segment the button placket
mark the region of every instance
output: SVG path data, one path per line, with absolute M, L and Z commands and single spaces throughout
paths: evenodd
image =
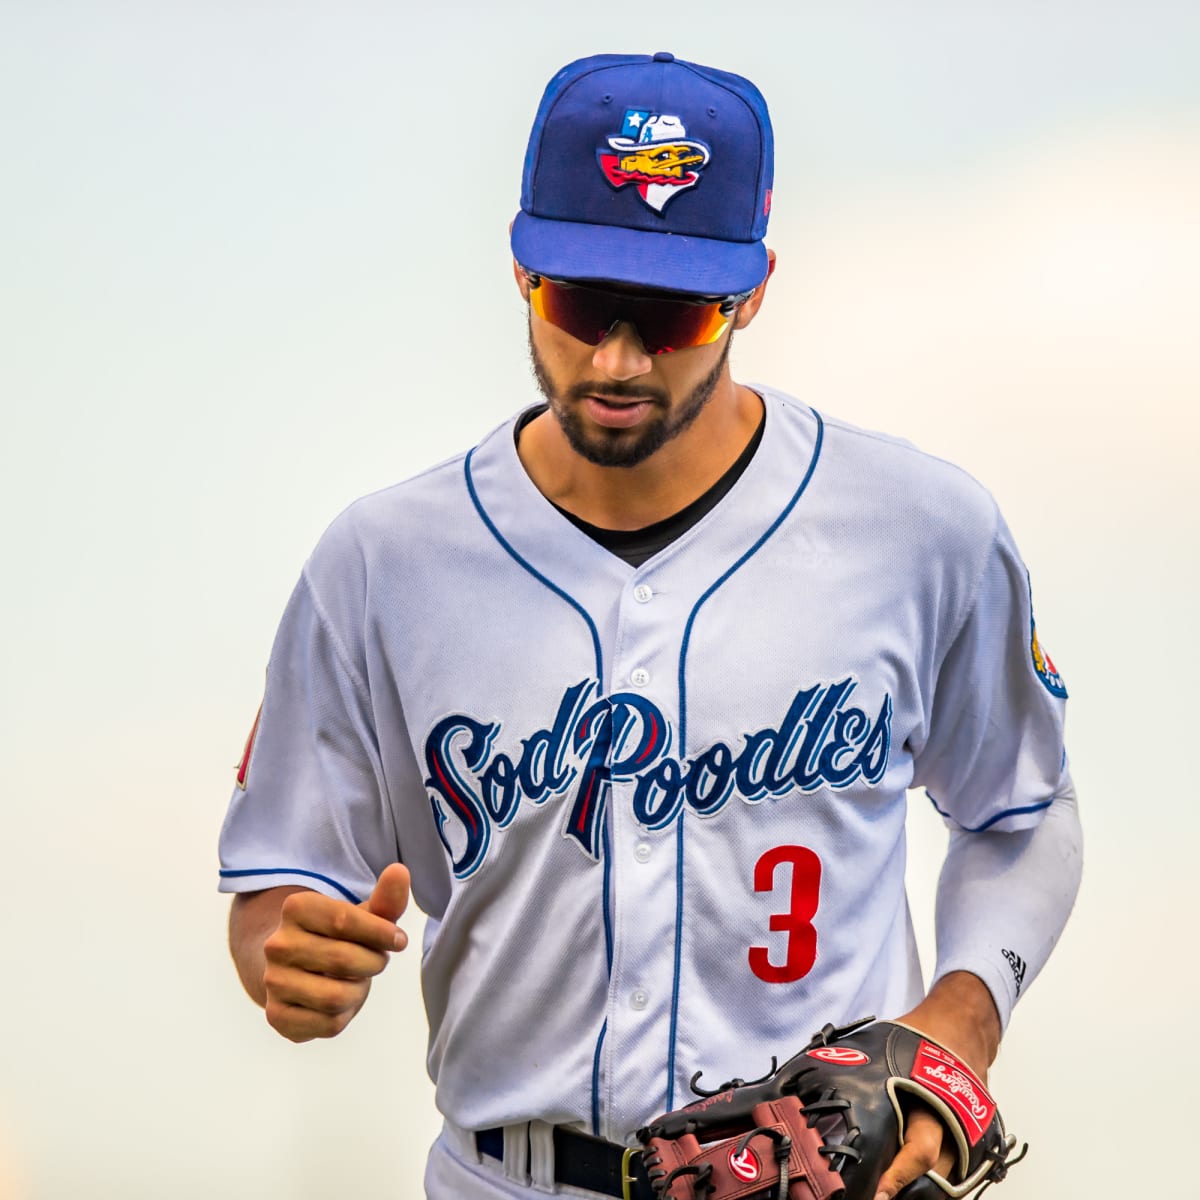
M 636 775 L 656 762 L 669 740 L 662 723 L 674 720 L 670 708 L 672 659 L 664 650 L 660 626 L 669 619 L 670 599 L 647 580 L 638 580 L 623 591 L 610 661 L 612 693 L 636 692 L 656 710 L 665 702 L 668 706 L 655 726 L 657 739 L 655 755 L 611 784 L 611 901 L 614 918 L 606 1035 L 603 1054 L 606 1064 L 625 1063 L 618 1074 L 634 1091 L 659 1087 L 661 1067 L 652 1066 L 652 1049 L 667 1037 L 666 997 L 643 982 L 661 969 L 661 947 L 673 938 L 673 913 L 657 902 L 674 877 L 671 856 L 660 852 L 654 836 L 636 820 L 634 802 L 638 784 Z M 629 1098 L 606 1089 L 602 1105 L 602 1119 L 629 1119 Z M 627 758 L 633 744 L 628 739 L 644 735 L 642 727 L 629 725 L 627 743 L 613 751 Z M 635 721 L 652 718 L 634 701 L 628 701 L 628 716 Z

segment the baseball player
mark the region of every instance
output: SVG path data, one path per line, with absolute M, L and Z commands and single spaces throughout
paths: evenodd
M 776 259 L 763 243 L 771 201 L 773 140 L 763 96 L 743 77 L 658 55 L 591 57 L 568 65 L 549 82 L 533 125 L 511 243 L 539 393 L 464 454 L 353 505 L 333 522 L 302 571 L 271 652 L 264 703 L 244 755 L 221 840 L 221 888 L 234 893 L 230 940 L 242 982 L 278 1032 L 295 1041 L 339 1034 L 366 1000 L 371 980 L 407 941 L 399 924 L 410 893 L 427 918 L 422 964 L 431 1072 L 445 1126 L 426 1167 L 428 1196 L 660 1195 L 632 1148 L 647 1120 L 695 1099 L 690 1082 L 755 1077 L 827 1022 L 894 1017 L 951 1051 L 981 1085 L 1015 1003 L 1044 964 L 1068 916 L 1079 880 L 1080 832 L 1062 738 L 1065 686 L 1035 633 L 1028 572 L 990 494 L 962 471 L 899 440 L 859 430 L 768 386 L 736 384 L 729 369 L 730 341 L 759 315 Z M 951 831 L 936 907 L 938 961 L 925 990 L 904 892 L 906 789 L 924 788 Z M 953 1175 L 945 1121 L 918 1105 L 869 1195 L 889 1198 L 931 1169 Z

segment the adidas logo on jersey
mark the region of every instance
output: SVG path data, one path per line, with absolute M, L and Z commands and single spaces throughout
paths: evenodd
M 1020 995 L 1026 972 L 1026 962 L 1018 955 L 1009 949 L 1002 949 L 1001 954 L 1007 960 L 1014 975 L 1016 983 L 1017 995 Z

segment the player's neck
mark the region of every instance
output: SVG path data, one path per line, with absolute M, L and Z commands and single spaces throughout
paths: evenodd
M 754 434 L 762 418 L 762 402 L 757 394 L 726 376 L 694 423 L 639 465 L 631 467 L 601 467 L 587 460 L 572 449 L 556 420 L 549 411 L 530 423 L 522 433 L 518 453 L 532 481 L 549 500 L 593 525 L 612 530 L 637 530 L 671 517 L 705 493 L 733 465 Z

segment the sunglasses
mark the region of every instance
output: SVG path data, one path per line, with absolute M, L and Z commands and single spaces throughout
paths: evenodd
M 619 322 L 628 322 L 635 327 L 647 353 L 655 355 L 711 344 L 719 339 L 736 311 L 757 289 L 725 297 L 681 297 L 675 293 L 625 292 L 605 289 L 554 279 L 525 271 L 530 287 L 530 305 L 536 315 L 589 345 L 598 346 Z

